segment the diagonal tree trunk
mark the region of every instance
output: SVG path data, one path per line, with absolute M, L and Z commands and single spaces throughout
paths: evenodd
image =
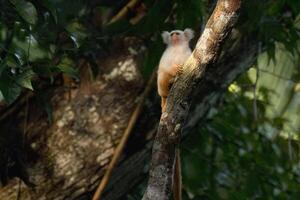
M 173 172 L 174 174 L 174 162 L 176 147 L 179 143 L 180 137 L 180 132 L 188 115 L 188 111 L 190 106 L 193 93 L 205 76 L 208 67 L 212 65 L 217 59 L 219 55 L 221 45 L 228 34 L 232 29 L 237 19 L 240 6 L 240 0 L 219 0 L 203 32 L 196 45 L 195 49 L 190 57 L 185 63 L 183 67 L 183 72 L 175 82 L 168 96 L 167 101 L 166 111 L 162 114 L 159 125 L 157 135 L 154 142 L 153 147 L 151 166 L 149 174 L 149 182 L 143 198 L 145 200 L 168 200 L 171 192 Z

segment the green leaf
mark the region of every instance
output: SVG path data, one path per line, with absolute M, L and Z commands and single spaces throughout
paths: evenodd
M 10 2 L 14 5 L 16 10 L 21 17 L 27 22 L 31 24 L 36 24 L 38 17 L 37 18 L 37 13 L 36 9 L 32 3 L 24 0 L 10 0 Z
M 4 23 L 0 21 L 0 43 L 3 47 L 4 46 L 4 42 L 8 39 L 8 32 L 9 32 L 7 27 Z
M 48 9 L 53 17 L 56 24 L 57 24 L 58 20 L 58 16 L 57 9 L 55 3 L 54 4 L 52 0 L 42 0 L 44 1 L 40 1 L 43 6 Z
M 0 92 L 0 102 L 4 101 L 4 98 L 1 91 Z
M 33 90 L 32 83 L 31 84 L 31 79 L 34 77 L 35 73 L 31 70 L 26 70 L 26 71 L 17 76 L 16 81 L 19 85 L 23 87 L 28 89 Z
M 10 48 L 13 49 L 14 55 L 15 60 L 16 60 L 19 65 L 23 65 L 25 64 L 27 60 L 27 56 L 25 51 L 23 49 L 19 48 L 14 48 L 16 49 Z
M 32 62 L 44 59 L 50 59 L 51 57 L 51 52 L 39 44 L 39 43 L 36 38 L 32 35 L 28 35 L 24 40 L 19 39 L 18 37 L 14 37 L 12 44 L 9 51 L 13 52 L 19 63 L 22 65 L 28 61 Z
M 13 78 L 8 72 L 9 71 L 5 71 L 1 74 L 0 79 L 0 90 L 5 101 L 6 102 L 9 104 L 13 103 L 18 97 L 20 95 L 21 91 L 21 87 L 17 84 Z
M 80 23 L 76 21 L 72 21 L 66 28 L 66 29 L 70 35 L 70 37 L 75 44 L 77 48 L 79 48 L 85 40 L 85 39 L 88 35 L 86 30 L 84 26 Z
M 66 57 L 64 58 L 63 58 L 59 65 L 57 67 L 60 71 L 72 77 L 77 78 L 78 78 L 78 71 L 74 68 L 75 64 L 74 61 L 67 57 Z

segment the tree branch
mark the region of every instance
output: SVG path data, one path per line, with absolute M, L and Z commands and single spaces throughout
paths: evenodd
M 193 94 L 201 81 L 204 77 L 207 68 L 213 64 L 218 58 L 220 47 L 226 37 L 231 30 L 237 19 L 241 1 L 239 0 L 219 0 L 203 32 L 196 45 L 191 57 L 185 62 L 182 73 L 175 82 L 168 96 L 166 110 L 166 112 L 162 114 L 156 137 L 153 146 L 152 158 L 148 186 L 144 195 L 143 200 L 165 200 L 169 199 L 172 183 L 172 179 L 174 168 L 174 162 L 176 147 L 179 143 L 180 137 L 180 132 L 187 116 Z

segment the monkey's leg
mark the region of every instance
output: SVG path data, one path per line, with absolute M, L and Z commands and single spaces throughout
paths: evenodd
M 176 149 L 175 156 L 175 163 L 173 177 L 173 194 L 174 200 L 181 200 L 182 198 L 182 184 L 181 169 L 180 154 L 180 150 L 178 149 Z
M 166 98 L 165 97 L 161 97 L 161 104 L 162 112 L 165 112 L 166 108 Z
M 173 77 L 169 75 L 170 74 L 164 72 L 160 72 L 159 74 L 158 72 L 157 86 L 158 84 L 158 92 L 161 97 L 161 104 L 162 112 L 164 112 L 166 108 L 166 99 L 168 95 L 170 86 L 170 79 Z

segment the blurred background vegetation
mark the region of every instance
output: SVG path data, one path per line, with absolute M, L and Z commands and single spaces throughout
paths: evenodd
M 236 27 L 239 34 L 249 36 L 259 42 L 258 55 L 254 65 L 230 86 L 220 106 L 210 111 L 208 120 L 183 139 L 182 152 L 184 199 L 300 199 L 300 170 L 299 149 L 300 117 L 300 0 L 252 0 L 243 2 L 240 19 Z M 100 0 L 96 1 L 78 0 L 42 0 L 38 1 L 16 0 L 0 0 L 0 106 L 11 106 L 25 91 L 32 90 L 37 95 L 43 97 L 41 86 L 54 84 L 55 80 L 62 73 L 79 81 L 78 62 L 81 57 L 89 61 L 93 74 L 97 75 L 99 69 L 96 66 L 97 53 L 108 51 L 112 38 L 133 36 L 141 39 L 146 47 L 146 52 L 141 70 L 146 78 L 157 64 L 164 47 L 160 38 L 161 31 L 190 27 L 200 34 L 215 2 L 208 0 L 178 0 L 166 1 L 144 0 L 124 17 L 114 22 L 109 21 L 129 2 L 125 0 Z M 130 199 L 140 199 L 146 181 L 135 188 L 126 198 Z M 42 102 L 49 114 L 51 110 Z

